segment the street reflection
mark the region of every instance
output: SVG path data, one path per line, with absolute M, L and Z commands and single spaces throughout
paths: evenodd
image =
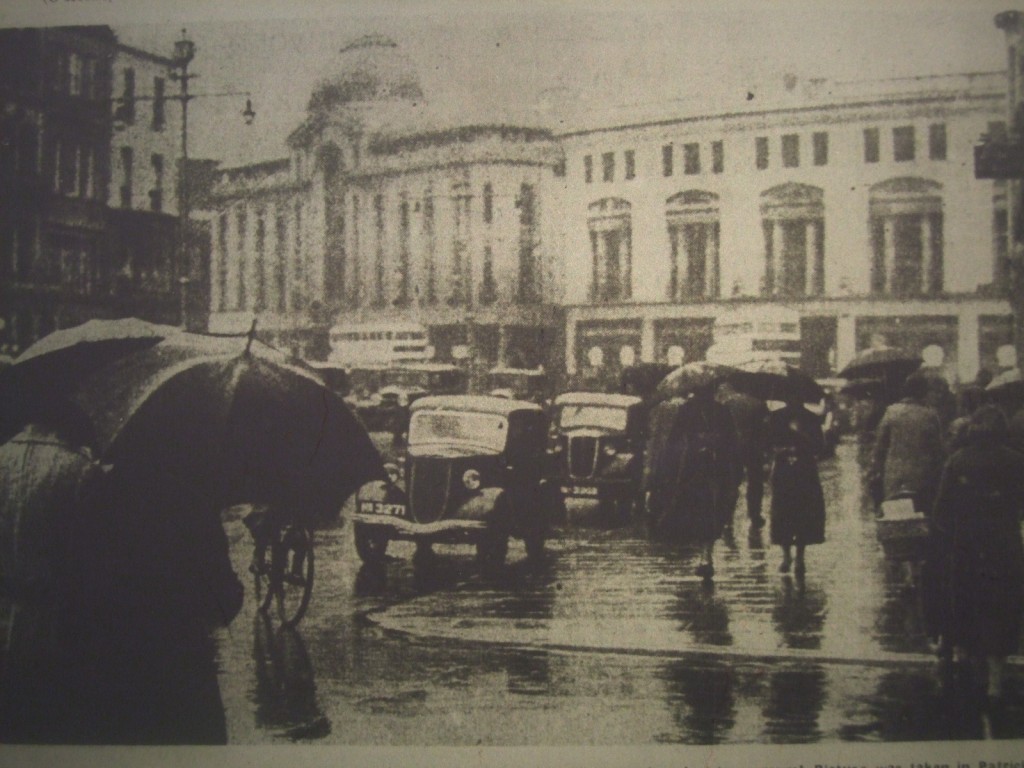
M 715 744 L 726 740 L 735 722 L 735 672 L 731 665 L 719 661 L 697 662 L 691 659 L 676 659 L 663 665 L 655 674 L 665 682 L 667 704 L 678 729 L 676 733 L 658 735 L 656 740 L 667 743 L 698 744 Z
M 783 647 L 802 649 L 820 649 L 825 621 L 827 598 L 823 589 L 817 585 L 807 586 L 803 578 L 791 578 L 787 576 L 782 579 L 776 595 L 776 603 L 772 613 L 773 625 L 781 637 Z
M 513 651 L 506 657 L 505 662 L 507 673 L 507 690 L 514 694 L 539 696 L 551 694 L 551 674 L 549 653 L 545 651 Z
M 301 635 L 293 628 L 275 627 L 269 616 L 258 614 L 254 621 L 253 657 L 255 662 L 255 685 L 253 691 L 256 725 L 263 728 L 274 729 L 281 735 L 294 741 L 319 739 L 328 735 L 331 730 L 330 722 L 321 709 L 317 699 L 316 686 L 312 665 Z
M 771 669 L 768 685 L 762 710 L 764 721 L 763 738 L 767 743 L 806 743 L 816 741 L 821 737 L 818 722 L 826 697 L 826 673 L 820 665 L 812 664 L 798 667 L 785 664 Z
M 714 583 L 692 582 L 684 582 L 678 588 L 672 614 L 679 623 L 679 629 L 689 632 L 694 642 L 715 645 L 732 645 L 732 637 L 729 631 L 729 608 L 725 600 L 717 596 Z

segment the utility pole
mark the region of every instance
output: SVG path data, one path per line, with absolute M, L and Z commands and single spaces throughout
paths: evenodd
M 1024 364 L 1024 200 L 1021 192 L 1024 181 L 1024 14 L 1018 11 L 1006 11 L 995 15 L 995 26 L 1004 32 L 1007 48 L 1007 63 L 1006 136 L 985 136 L 975 148 L 975 178 L 1002 179 L 1006 181 L 1007 227 L 1007 274 L 1009 285 L 1009 299 L 1013 325 L 1013 340 L 1018 365 Z

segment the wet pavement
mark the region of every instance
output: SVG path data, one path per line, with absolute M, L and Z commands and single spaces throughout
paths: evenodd
M 251 590 L 240 617 L 219 636 L 222 689 L 232 743 L 311 743 L 417 745 L 518 745 L 776 743 L 1024 737 L 1024 666 L 1011 664 L 1002 708 L 984 713 L 975 692 L 960 680 L 941 676 L 922 629 L 916 594 L 901 569 L 887 562 L 876 539 L 872 512 L 862 498 L 857 444 L 843 443 L 836 457 L 820 464 L 828 511 L 827 542 L 807 550 L 807 577 L 799 580 L 778 571 L 781 552 L 747 529 L 741 496 L 734 533 L 715 547 L 716 577 L 710 587 L 694 575 L 697 552 L 650 540 L 637 529 L 606 526 L 589 506 L 574 506 L 542 564 L 527 563 L 521 542 L 512 541 L 506 570 L 493 579 L 478 575 L 471 547 L 437 547 L 432 560 L 414 568 L 412 544 L 392 543 L 385 571 L 361 568 L 348 525 L 316 533 L 316 580 L 309 612 L 296 631 L 282 630 L 257 614 Z M 247 530 L 234 518 L 227 523 L 236 570 L 245 574 L 251 552 Z

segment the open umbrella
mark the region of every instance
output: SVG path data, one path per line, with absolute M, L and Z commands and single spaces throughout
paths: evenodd
M 894 347 L 874 347 L 858 353 L 838 374 L 841 378 L 849 379 L 877 378 L 899 383 L 921 366 L 923 359 L 918 355 Z
M 657 386 L 658 395 L 665 398 L 686 396 L 699 389 L 713 386 L 728 379 L 735 374 L 736 369 L 727 365 L 705 361 L 693 361 L 682 365 L 669 373 Z
M 381 459 L 365 430 L 337 394 L 300 362 L 251 338 L 215 338 L 183 333 L 117 362 L 85 381 L 74 395 L 74 402 L 89 418 L 95 430 L 96 447 L 105 462 L 145 463 L 190 485 L 219 506 L 241 502 L 264 503 L 307 516 L 310 522 L 335 515 L 348 497 L 361 483 L 384 476 Z
M 82 324 L 53 332 L 42 338 L 18 355 L 9 366 L 0 367 L 0 423 L 9 430 L 18 429 L 32 421 L 52 421 L 50 414 L 54 408 L 64 408 L 58 401 L 65 397 L 79 381 L 123 357 L 153 346 L 166 338 L 181 333 L 176 327 L 151 323 L 137 318 L 89 320 Z
M 728 379 L 738 391 L 765 400 L 788 402 L 795 399 L 805 403 L 820 403 L 825 395 L 823 388 L 808 374 L 796 367 L 778 359 L 758 359 L 736 365 L 736 373 Z

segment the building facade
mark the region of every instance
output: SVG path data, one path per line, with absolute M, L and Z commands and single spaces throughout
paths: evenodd
M 630 108 L 617 113 L 594 109 L 550 122 L 560 128 L 473 119 L 447 120 L 430 111 L 413 67 L 389 39 L 367 36 L 342 49 L 338 75 L 311 94 L 308 119 L 289 138 L 288 158 L 221 172 L 214 193 L 211 243 L 211 329 L 245 331 L 256 314 L 261 327 L 307 354 L 324 354 L 323 335 L 331 325 L 386 319 L 419 321 L 428 327 L 439 360 L 467 347 L 480 364 L 535 365 L 611 383 L 626 363 L 704 358 L 713 342 L 715 320 L 738 308 L 785 305 L 798 314 L 803 366 L 821 377 L 838 371 L 857 351 L 879 341 L 920 351 L 951 380 L 972 378 L 980 366 L 995 367 L 996 349 L 1010 342 L 1011 324 L 1005 289 L 1005 194 L 999 183 L 973 178 L 973 145 L 1004 119 L 1005 73 L 846 83 L 785 79 L 778 89 L 728 98 Z
M 160 145 L 153 120 L 126 133 L 115 131 L 115 82 L 122 83 L 126 62 L 138 61 L 158 71 L 170 62 L 120 46 L 108 27 L 73 27 L 0 30 L 0 210 L 0 346 L 15 354 L 45 334 L 92 318 L 134 315 L 162 322 L 177 322 L 177 293 L 166 276 L 174 268 L 168 255 L 175 251 L 175 212 L 161 207 L 162 201 L 151 196 L 123 197 L 124 174 L 119 164 L 128 151 L 151 162 L 161 153 L 164 185 L 174 186 L 176 154 Z M 157 183 L 147 178 L 134 181 L 152 190 Z

